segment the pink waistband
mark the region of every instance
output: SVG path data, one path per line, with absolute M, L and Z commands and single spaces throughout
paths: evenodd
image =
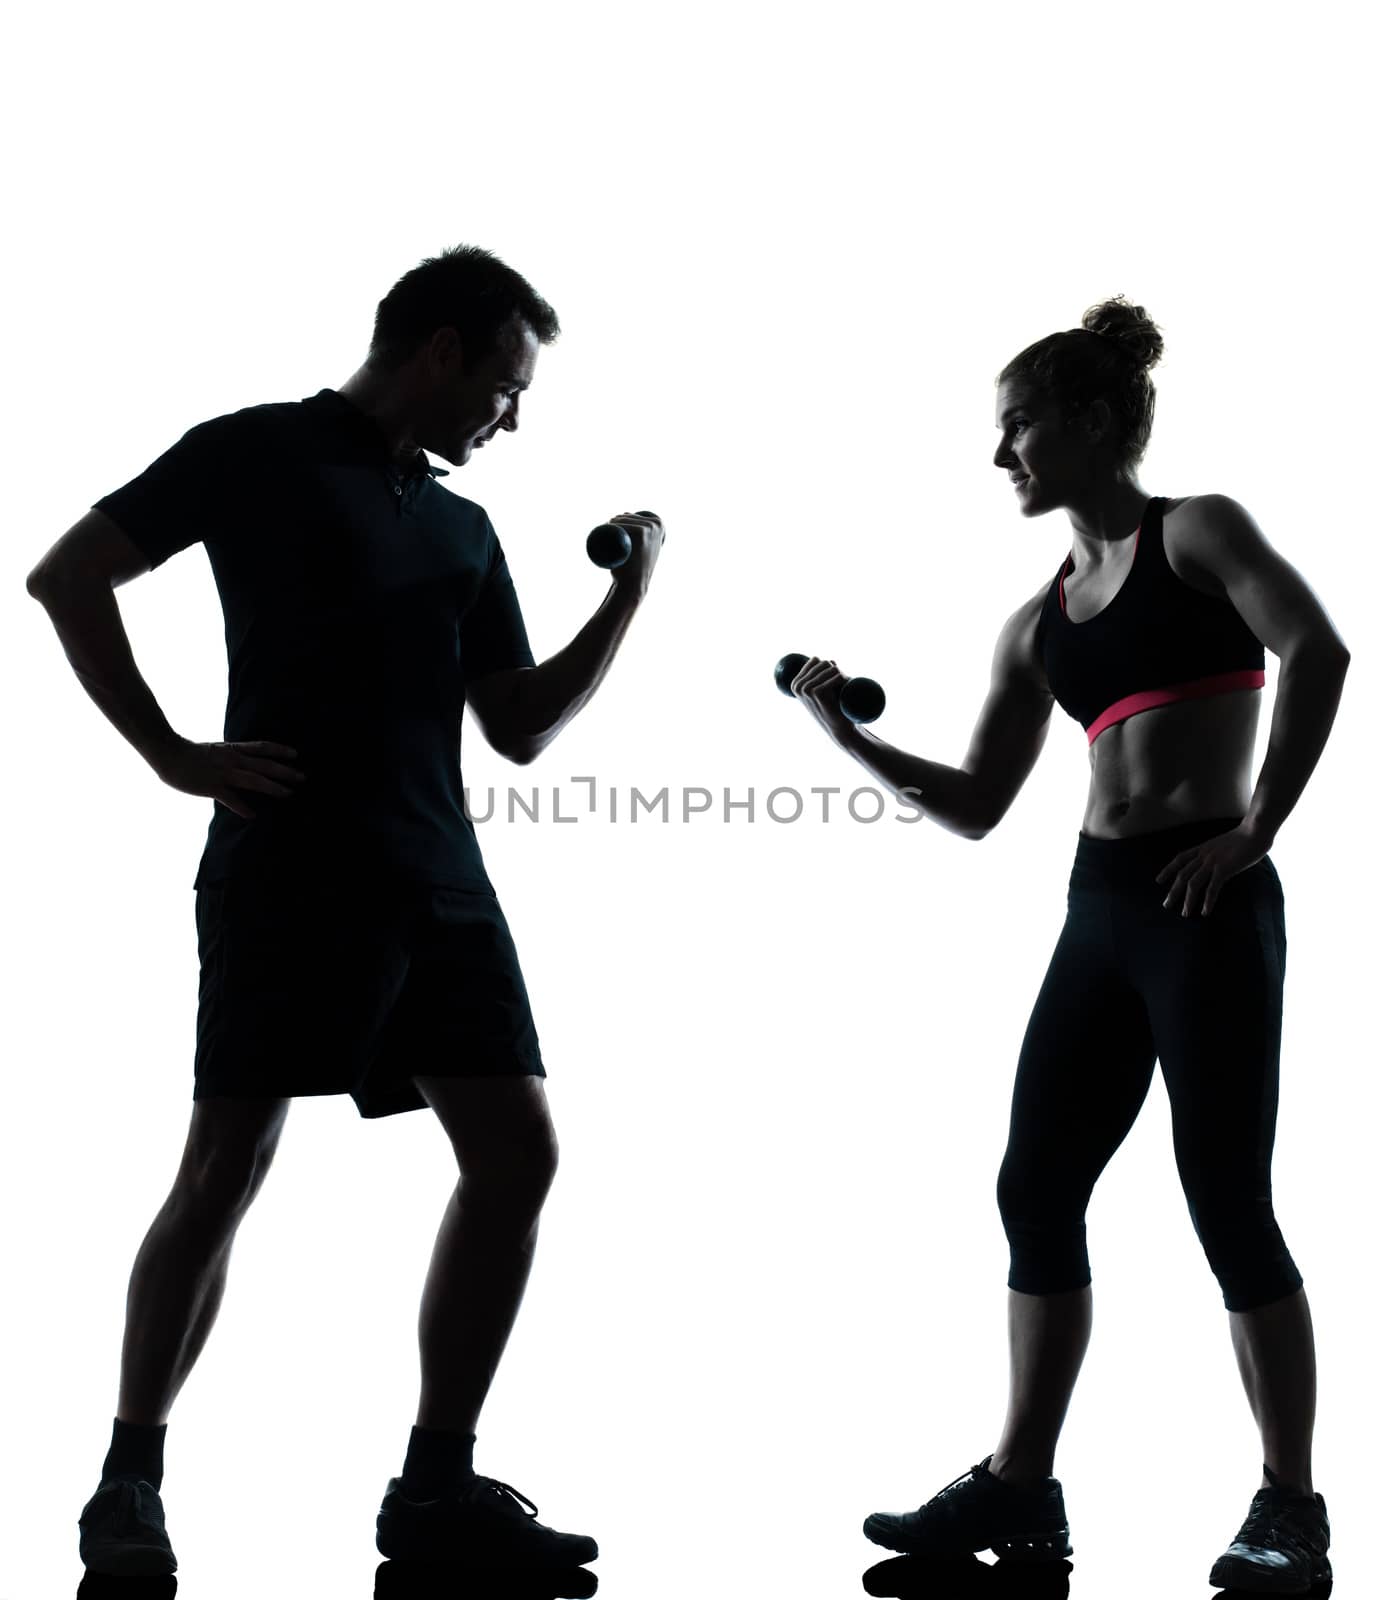
M 1245 669 L 1210 676 L 1154 690 L 1140 692 L 1121 698 L 1100 714 L 1087 730 L 1089 746 L 1107 728 L 1141 712 L 1178 701 L 1203 698 L 1230 691 L 1263 688 L 1265 684 L 1265 672 L 1261 669 Z

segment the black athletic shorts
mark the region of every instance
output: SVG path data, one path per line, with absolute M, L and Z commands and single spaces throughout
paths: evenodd
M 379 1117 L 426 1106 L 413 1076 L 545 1075 L 518 956 L 498 900 L 490 888 L 461 889 L 402 880 L 251 875 L 203 886 L 195 894 L 200 967 L 194 1098 L 351 1094 L 362 1117 Z

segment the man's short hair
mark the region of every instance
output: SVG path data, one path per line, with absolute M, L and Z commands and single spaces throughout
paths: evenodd
M 484 361 L 497 347 L 500 331 L 516 317 L 529 327 L 542 345 L 552 343 L 561 331 L 555 311 L 520 274 L 485 249 L 461 244 L 426 259 L 398 280 L 377 307 L 368 360 L 389 370 L 403 364 L 438 328 L 450 326 L 458 331 L 466 366 Z

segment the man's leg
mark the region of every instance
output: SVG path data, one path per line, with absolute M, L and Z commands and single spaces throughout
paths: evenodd
M 151 1426 L 163 1424 L 213 1325 L 223 1295 L 233 1239 L 272 1162 L 290 1103 L 289 1099 L 235 1099 L 215 1097 L 195 1101 L 186 1147 L 169 1196 L 152 1224 L 136 1257 L 129 1284 L 117 1420 Z
M 419 1091 L 440 1117 L 456 1154 L 461 1176 L 441 1221 L 419 1313 L 422 1391 L 401 1477 L 390 1483 L 378 1514 L 377 1547 L 388 1558 L 497 1564 L 508 1570 L 570 1568 L 597 1558 L 598 1546 L 589 1536 L 559 1532 L 535 1520 L 536 1507 L 506 1484 L 473 1473 L 472 1452 L 478 1417 L 516 1316 L 531 1266 L 539 1214 L 554 1174 L 558 1155 L 541 1077 L 500 1076 L 463 1079 L 415 1078 Z
M 521 1302 L 533 1258 L 539 1214 L 557 1166 L 557 1146 L 542 1079 L 536 1076 L 465 1078 L 417 1077 L 417 1087 L 437 1114 L 451 1142 L 459 1168 L 460 1178 L 443 1214 L 421 1302 L 419 1326 L 421 1377 L 417 1427 L 472 1434 Z

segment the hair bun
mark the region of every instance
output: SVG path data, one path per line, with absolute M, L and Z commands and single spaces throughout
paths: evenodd
M 1163 354 L 1163 338 L 1157 327 L 1142 306 L 1132 305 L 1121 295 L 1089 308 L 1082 318 L 1083 328 L 1112 340 L 1146 372 L 1155 366 Z

